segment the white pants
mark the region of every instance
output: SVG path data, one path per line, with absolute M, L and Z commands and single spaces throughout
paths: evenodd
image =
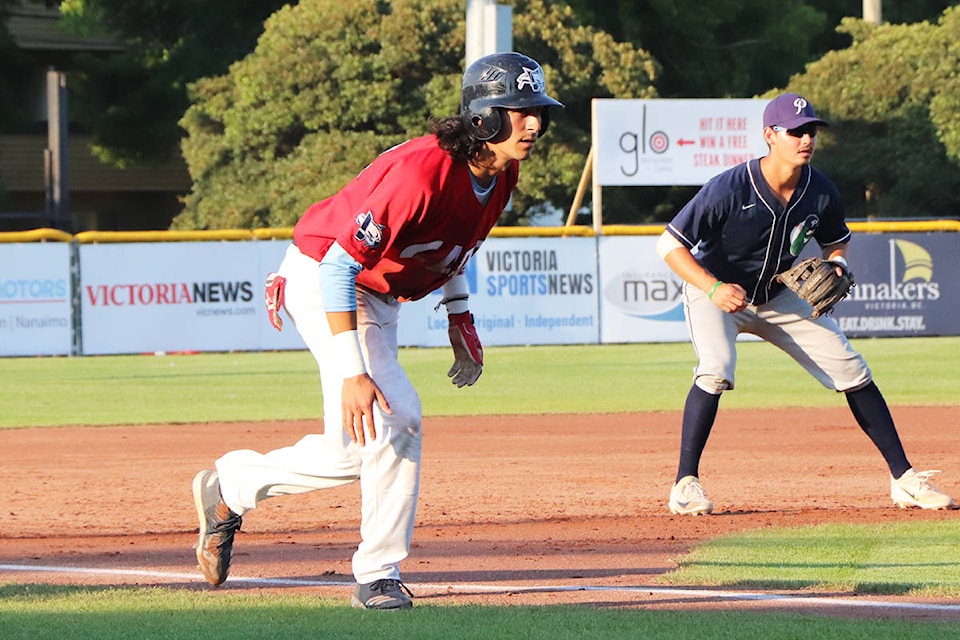
M 684 288 L 684 304 L 689 333 L 698 358 L 693 380 L 703 390 L 714 395 L 733 388 L 736 363 L 736 338 L 741 333 L 753 334 L 783 350 L 826 388 L 842 392 L 853 391 L 866 386 L 872 379 L 872 374 L 861 354 L 854 350 L 835 320 L 827 316 L 812 318 L 812 307 L 788 289 L 762 305 L 749 305 L 741 312 L 727 313 L 718 307 L 699 289 L 688 284 Z
M 363 584 L 384 578 L 399 578 L 399 563 L 408 555 L 412 537 L 419 486 L 422 414 L 420 399 L 398 361 L 397 324 L 400 302 L 358 288 L 358 332 L 367 370 L 390 404 L 392 416 L 375 410 L 376 439 L 362 447 L 352 442 L 341 425 L 341 379 L 331 361 L 331 335 L 320 292 L 318 263 L 291 245 L 277 273 L 286 278 L 285 309 L 319 365 L 324 409 L 324 433 L 307 435 L 294 445 L 263 454 L 246 449 L 227 453 L 216 462 L 224 502 L 239 515 L 255 508 L 261 500 L 274 496 L 295 494 L 344 485 L 360 479 L 361 489 L 361 542 L 353 557 L 353 571 L 357 582 Z

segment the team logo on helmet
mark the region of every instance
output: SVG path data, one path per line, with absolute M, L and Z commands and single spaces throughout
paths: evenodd
M 808 103 L 805 99 L 801 97 L 797 97 L 793 102 L 793 106 L 797 108 L 796 115 L 800 115 L 807 107 Z
M 356 219 L 358 225 L 358 229 L 355 234 L 355 239 L 364 243 L 370 248 L 375 248 L 379 246 L 383 239 L 382 231 L 385 225 L 380 225 L 374 222 L 372 212 L 368 212 L 359 214 Z
M 535 93 L 541 93 L 545 92 L 545 77 L 542 68 L 538 67 L 531 68 L 522 66 L 523 72 L 517 76 L 517 90 L 522 91 L 527 85 Z

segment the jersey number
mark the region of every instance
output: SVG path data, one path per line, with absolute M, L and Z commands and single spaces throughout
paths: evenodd
M 483 241 L 478 241 L 474 247 L 465 251 L 461 245 L 455 245 L 441 261 L 425 265 L 428 270 L 441 273 L 449 278 L 461 271 L 468 261 L 478 250 Z M 436 251 L 442 247 L 443 241 L 438 240 L 433 242 L 410 245 L 400 253 L 400 258 L 407 259 L 423 253 Z

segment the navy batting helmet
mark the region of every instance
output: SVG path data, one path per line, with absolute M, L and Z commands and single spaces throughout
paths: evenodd
M 547 95 L 544 73 L 539 63 L 522 54 L 510 52 L 492 54 L 481 58 L 471 64 L 464 73 L 462 84 L 460 113 L 467 130 L 477 139 L 483 141 L 492 139 L 500 132 L 503 120 L 502 109 L 521 110 L 538 106 L 542 107 L 540 136 L 544 133 L 549 123 L 549 107 L 564 107 L 561 103 Z

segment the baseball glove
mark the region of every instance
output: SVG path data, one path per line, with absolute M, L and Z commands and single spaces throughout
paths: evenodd
M 775 277 L 781 282 L 796 293 L 813 307 L 812 317 L 816 318 L 830 312 L 838 302 L 847 296 L 854 285 L 853 275 L 845 265 L 840 262 L 825 261 L 814 256 L 800 261 L 791 268 Z

